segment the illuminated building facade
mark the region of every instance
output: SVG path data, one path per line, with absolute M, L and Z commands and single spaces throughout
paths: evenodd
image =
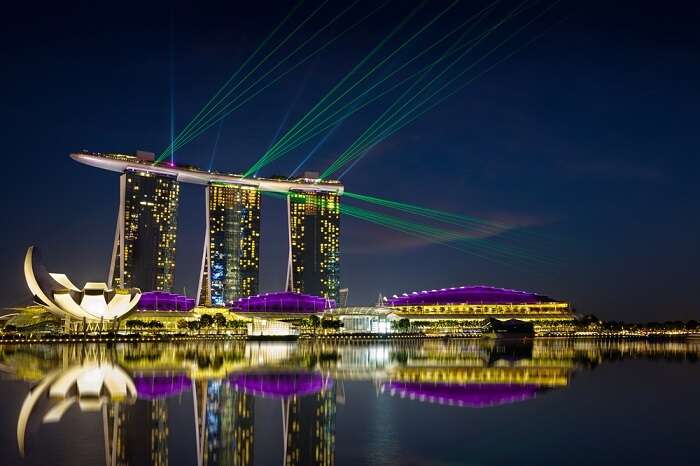
M 144 291 L 171 291 L 175 264 L 175 248 L 177 228 L 177 212 L 180 182 L 206 187 L 206 237 L 196 302 L 201 305 L 222 305 L 241 297 L 258 294 L 260 220 L 260 192 L 288 194 L 289 256 L 287 291 L 296 291 L 339 300 L 339 199 L 345 188 L 338 180 L 321 180 L 317 173 L 308 172 L 301 178 L 292 179 L 279 177 L 267 178 L 205 170 L 172 161 L 155 163 L 153 153 L 137 151 L 136 155 L 82 151 L 69 154 L 71 158 L 80 163 L 121 174 L 120 183 L 120 203 L 108 287 L 137 287 Z
M 291 190 L 288 195 L 289 241 L 290 245 L 287 284 L 291 291 L 319 296 L 337 301 L 339 297 L 339 266 L 340 252 L 339 248 L 340 218 L 339 194 L 331 192 L 301 192 Z
M 467 320 L 482 321 L 487 318 L 492 317 L 500 320 L 515 319 L 530 321 L 574 321 L 574 315 L 568 303 L 535 293 L 487 286 L 463 286 L 436 290 L 407 293 L 384 299 L 384 306 L 396 316 L 413 320 Z
M 179 184 L 176 178 L 165 174 L 129 169 L 120 176 L 120 203 L 108 285 L 119 287 L 135 287 L 145 290 L 171 291 L 175 265 L 177 226 L 177 211 L 179 199 Z
M 24 262 L 24 273 L 26 282 L 35 302 L 53 314 L 65 320 L 67 331 L 71 326 L 70 321 L 85 322 L 86 328 L 97 329 L 104 329 L 102 324 L 106 322 L 112 324 L 117 320 L 134 310 L 142 297 L 142 292 L 138 288 L 126 289 L 111 289 L 106 283 L 96 282 L 87 282 L 81 290 L 64 274 L 54 273 L 48 273 L 39 260 L 39 254 L 35 246 L 30 246 L 27 251 Z
M 198 304 L 222 306 L 241 297 L 258 294 L 260 227 L 260 191 L 256 188 L 233 185 L 213 184 L 206 188 L 206 233 L 199 290 Z

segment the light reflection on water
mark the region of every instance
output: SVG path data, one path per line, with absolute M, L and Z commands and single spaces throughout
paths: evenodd
M 352 343 L 303 342 L 295 343 L 193 342 L 150 344 L 9 345 L 0 347 L 0 369 L 4 373 L 0 454 L 12 464 L 80 464 L 135 465 L 139 464 L 216 465 L 282 464 L 289 465 L 378 464 L 510 464 L 507 452 L 492 453 L 469 440 L 469 447 L 444 441 L 460 432 L 466 435 L 471 427 L 459 421 L 486 416 L 490 409 L 496 420 L 506 411 L 515 426 L 529 403 L 551 419 L 557 419 L 556 407 L 547 407 L 547 397 L 568 391 L 578 375 L 616 361 L 632 365 L 634 360 L 694 363 L 700 354 L 700 344 L 691 342 L 540 340 L 510 343 L 491 340 L 420 340 L 395 342 Z M 509 427 L 492 428 L 484 417 L 484 446 L 496 432 L 507 436 Z M 681 369 L 697 379 L 697 366 L 682 363 Z M 551 463 L 580 464 L 572 454 Z M 544 425 L 534 426 L 546 435 L 557 436 Z M 416 437 L 426 425 L 438 426 Z M 25 381 L 23 394 L 14 381 Z M 522 464 L 543 464 L 525 459 Z

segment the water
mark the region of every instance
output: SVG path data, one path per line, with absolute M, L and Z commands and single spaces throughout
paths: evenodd
M 0 456 L 2 465 L 168 465 L 293 465 L 539 465 L 700 464 L 697 451 L 700 373 L 697 364 L 700 342 L 680 342 L 548 340 L 511 344 L 482 340 L 453 341 L 419 340 L 381 343 L 244 343 L 240 342 L 119 345 L 30 345 L 0 346 L 0 414 Z

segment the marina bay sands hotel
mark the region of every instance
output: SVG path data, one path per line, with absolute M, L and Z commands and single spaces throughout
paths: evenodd
M 85 152 L 70 153 L 71 158 L 84 164 L 120 173 L 120 198 L 108 285 L 121 288 L 137 287 L 144 291 L 158 290 L 171 291 L 176 261 L 177 216 L 180 183 L 190 183 L 204 186 L 206 195 L 206 228 L 197 298 L 198 305 L 222 306 L 241 297 L 258 294 L 259 280 L 261 191 L 285 195 L 287 199 L 289 253 L 287 271 L 287 289 L 337 300 L 339 292 L 339 229 L 340 209 L 339 200 L 344 188 L 338 181 L 321 181 L 314 172 L 297 179 L 246 178 L 241 175 L 204 171 L 192 166 L 167 163 L 154 164 L 154 153 L 137 151 L 135 155 Z

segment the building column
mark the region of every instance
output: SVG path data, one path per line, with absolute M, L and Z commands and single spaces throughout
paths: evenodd
M 205 187 L 205 232 L 202 257 L 202 264 L 200 272 L 200 277 L 197 292 L 196 301 L 197 305 L 211 306 L 211 259 L 210 236 L 210 186 Z
M 125 204 L 126 178 L 126 174 L 120 175 L 120 187 L 119 204 L 115 235 L 109 273 L 107 283 L 109 288 L 113 287 L 115 273 L 118 273 L 118 287 L 124 287 L 124 226 Z

